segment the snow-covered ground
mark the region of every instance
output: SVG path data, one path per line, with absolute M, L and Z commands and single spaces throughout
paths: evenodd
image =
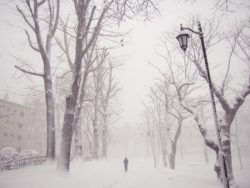
M 0 188 L 167 188 L 220 188 L 222 187 L 215 177 L 212 164 L 204 165 L 205 164 L 193 163 L 185 164 L 178 166 L 176 170 L 165 169 L 161 167 L 157 168 L 153 168 L 152 161 L 144 159 L 129 159 L 129 170 L 126 174 L 123 169 L 122 159 L 118 160 L 105 160 L 85 162 L 77 161 L 72 162 L 70 175 L 64 175 L 56 173 L 56 164 L 47 164 L 15 170 L 0 172 Z M 245 166 L 244 170 L 235 169 L 235 173 L 236 179 L 241 188 L 250 188 L 250 182 L 249 176 L 250 172 L 250 167 L 246 168 Z

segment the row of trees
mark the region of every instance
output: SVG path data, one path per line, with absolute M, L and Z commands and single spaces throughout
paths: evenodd
M 145 128 L 149 138 L 153 142 L 155 133 L 159 135 L 160 145 L 163 164 L 167 167 L 167 158 L 169 163 L 170 168 L 175 169 L 175 157 L 177 149 L 177 143 L 180 136 L 183 124 L 192 124 L 196 125 L 207 146 L 215 152 L 217 161 L 214 168 L 219 178 L 220 176 L 220 170 L 218 162 L 218 155 L 220 155 L 216 139 L 216 135 L 212 134 L 212 130 L 214 127 L 212 119 L 213 118 L 210 100 L 208 93 L 207 83 L 208 81 L 204 66 L 203 56 L 199 39 L 195 36 L 191 36 L 190 46 L 185 54 L 180 50 L 175 38 L 176 33 L 168 33 L 162 40 L 162 46 L 164 50 L 157 53 L 161 60 L 150 63 L 160 74 L 150 92 L 149 99 L 145 105 Z M 222 46 L 226 47 L 230 50 L 224 50 L 225 55 L 223 61 L 223 72 L 218 75 L 225 75 L 218 77 L 214 75 L 212 82 L 213 91 L 216 97 L 216 103 L 218 108 L 220 132 L 222 140 L 222 147 L 227 169 L 227 175 L 231 185 L 235 185 L 232 165 L 231 134 L 232 124 L 239 109 L 245 101 L 246 97 L 250 94 L 249 54 L 249 21 L 245 20 L 236 26 L 234 30 L 223 34 L 219 33 L 220 23 L 216 23 L 214 20 L 204 24 L 205 31 L 206 49 L 209 52 Z M 243 79 L 235 80 L 231 80 L 234 73 L 231 68 L 233 63 L 240 64 L 242 68 L 241 73 Z M 209 59 L 210 64 L 218 62 L 218 55 L 214 58 Z M 189 27 L 194 29 L 195 23 L 191 22 Z M 158 64 L 160 61 L 164 62 L 164 66 Z M 153 154 L 155 147 L 152 143 Z M 212 72 L 217 71 L 213 68 Z M 212 58 L 212 53 L 209 54 Z
M 103 2 L 91 0 L 74 0 L 70 2 L 57 0 L 25 0 L 16 4 L 16 9 L 25 22 L 26 26 L 24 29 L 30 48 L 40 55 L 43 68 L 41 72 L 36 71 L 32 66 L 26 64 L 22 66 L 15 66 L 16 68 L 25 73 L 42 78 L 44 83 L 44 90 L 46 102 L 47 134 L 47 158 L 54 161 L 56 153 L 55 147 L 56 143 L 55 130 L 55 98 L 53 82 L 52 61 L 58 61 L 55 56 L 59 50 L 63 53 L 60 57 L 60 61 L 66 61 L 69 67 L 63 75 L 71 75 L 67 87 L 69 87 L 66 94 L 64 117 L 62 129 L 60 154 L 58 161 L 58 170 L 69 171 L 71 147 L 73 135 L 75 139 L 76 151 L 82 150 L 78 143 L 81 137 L 82 129 L 79 125 L 80 118 L 86 123 L 85 127 L 92 125 L 93 130 L 86 129 L 89 136 L 92 154 L 94 158 L 98 158 L 100 134 L 102 135 L 102 156 L 107 157 L 108 133 L 108 129 L 109 119 L 113 112 L 111 105 L 119 90 L 117 83 L 114 79 L 114 70 L 118 64 L 111 59 L 110 48 L 101 44 L 104 39 L 117 37 L 122 35 L 108 30 L 115 24 L 120 24 L 123 20 L 133 18 L 135 14 L 142 13 L 146 16 L 149 15 L 151 10 L 155 11 L 156 7 L 153 1 L 147 0 L 134 1 L 122 0 L 115 1 L 113 0 Z M 66 5 L 69 9 L 67 15 L 60 13 L 60 8 Z M 56 44 L 55 50 L 52 53 L 52 47 Z
M 60 61 L 67 61 L 68 67 L 64 75 L 69 75 L 65 105 L 63 124 L 62 128 L 60 153 L 58 161 L 58 169 L 69 171 L 72 139 L 75 138 L 76 151 L 83 151 L 78 143 L 82 136 L 83 131 L 87 136 L 93 157 L 97 159 L 100 148 L 102 148 L 102 157 L 107 155 L 109 117 L 112 112 L 112 100 L 119 90 L 113 76 L 113 71 L 117 64 L 110 59 L 112 49 L 102 44 L 103 40 L 112 37 L 116 37 L 121 35 L 108 30 L 115 24 L 119 24 L 125 19 L 130 19 L 139 14 L 146 16 L 157 10 L 156 3 L 151 0 L 109 0 L 105 1 L 83 0 L 62 1 L 58 0 L 25 0 L 16 4 L 16 8 L 26 25 L 24 29 L 29 46 L 39 54 L 42 66 L 42 72 L 36 71 L 30 66 L 16 66 L 16 68 L 25 73 L 42 78 L 44 83 L 44 91 L 46 102 L 47 134 L 47 159 L 55 160 L 55 129 L 55 106 L 52 65 L 53 61 L 58 61 L 55 54 L 62 53 Z M 168 45 L 172 43 L 168 41 L 165 45 L 167 52 L 161 56 L 166 60 L 169 70 L 167 74 L 160 71 L 162 78 L 152 89 L 151 101 L 153 105 L 146 105 L 146 119 L 148 127 L 148 135 L 153 137 L 151 125 L 157 122 L 161 141 L 164 165 L 167 165 L 167 141 L 171 142 L 169 158 L 172 169 L 175 165 L 174 161 L 177 144 L 183 122 L 189 117 L 193 117 L 207 145 L 213 149 L 218 156 L 218 148 L 215 142 L 207 137 L 207 132 L 203 125 L 202 119 L 197 109 L 205 108 L 201 98 L 194 94 L 203 81 L 207 81 L 206 75 L 201 65 L 202 57 L 198 42 L 194 41 L 184 60 L 184 68 L 179 66 L 171 56 L 172 52 Z M 220 90 L 217 85 L 213 84 L 214 92 L 224 114 L 221 118 L 221 132 L 223 139 L 223 146 L 229 171 L 229 178 L 233 180 L 230 144 L 230 128 L 235 115 L 249 93 L 249 85 L 243 89 L 240 96 L 231 100 L 236 102 L 231 106 L 224 96 L 227 91 L 229 65 Z M 233 54 L 248 63 L 249 59 L 249 54 L 245 47 L 249 47 L 248 36 L 245 31 L 250 27 L 246 24 L 233 35 L 226 38 L 231 47 L 228 64 L 230 65 Z M 213 41 L 215 32 L 211 27 L 207 38 L 207 49 L 219 41 Z M 69 7 L 69 11 L 60 14 L 61 4 Z M 228 5 L 228 1 L 217 1 L 218 7 Z M 156 116 L 151 117 L 150 111 L 156 107 Z M 85 132 L 79 125 L 80 120 L 84 121 Z M 192 69 L 191 61 L 197 68 Z M 203 79 L 197 79 L 199 73 Z M 52 47 L 56 44 L 55 48 L 52 52 Z M 100 141 L 100 132 L 103 140 Z

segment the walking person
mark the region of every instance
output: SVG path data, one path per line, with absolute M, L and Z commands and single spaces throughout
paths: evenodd
M 124 163 L 124 167 L 126 173 L 128 170 L 128 160 L 126 156 L 123 162 Z

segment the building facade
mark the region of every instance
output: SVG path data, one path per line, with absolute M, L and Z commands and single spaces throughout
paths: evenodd
M 4 147 L 12 147 L 16 149 L 20 152 L 25 149 L 29 149 L 30 143 L 31 142 L 30 138 L 30 134 L 32 127 L 32 110 L 29 108 L 19 104 L 11 102 L 6 100 L 0 99 L 0 149 Z

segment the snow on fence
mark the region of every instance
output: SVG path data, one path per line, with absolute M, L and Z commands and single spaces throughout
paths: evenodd
M 29 166 L 32 165 L 36 165 L 44 163 L 46 159 L 44 156 L 33 156 L 31 157 L 26 157 L 14 159 L 10 159 L 2 161 L 0 161 L 0 171 L 7 170 L 16 169 Z

